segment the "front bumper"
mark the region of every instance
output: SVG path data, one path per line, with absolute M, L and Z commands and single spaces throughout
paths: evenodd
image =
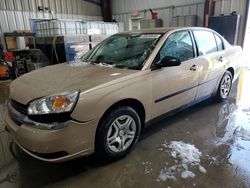
M 94 153 L 95 140 L 95 136 L 98 120 L 94 120 L 84 123 L 79 123 L 75 121 L 71 120 L 65 122 L 65 126 L 63 128 L 54 130 L 46 130 L 35 128 L 24 124 L 18 125 L 13 121 L 8 112 L 6 112 L 5 117 L 6 126 L 9 131 L 14 137 L 15 141 L 20 147 L 24 151 L 28 154 L 38 159 L 49 162 L 60 162 L 87 155 Z

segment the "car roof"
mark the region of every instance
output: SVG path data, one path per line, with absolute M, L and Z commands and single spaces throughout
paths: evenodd
M 123 32 L 120 34 L 127 34 L 142 33 L 157 33 L 162 34 L 166 33 L 170 31 L 191 29 L 208 30 L 212 31 L 211 30 L 211 29 L 203 27 L 161 27 L 157 28 L 152 28 L 148 29 L 136 30 Z

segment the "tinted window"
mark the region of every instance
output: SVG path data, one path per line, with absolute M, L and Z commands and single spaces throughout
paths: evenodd
M 206 31 L 193 31 L 196 40 L 197 46 L 198 44 L 199 55 L 203 55 L 218 51 L 217 50 L 217 46 L 214 35 L 212 32 Z
M 182 61 L 185 61 L 193 58 L 194 56 L 193 44 L 189 33 L 188 31 L 180 31 L 182 32 L 177 32 L 170 35 L 160 51 L 160 59 L 162 59 L 166 56 L 171 56 L 177 58 L 178 58 Z
M 214 34 L 216 40 L 218 51 L 220 51 L 224 49 L 223 43 L 221 39 L 218 35 Z

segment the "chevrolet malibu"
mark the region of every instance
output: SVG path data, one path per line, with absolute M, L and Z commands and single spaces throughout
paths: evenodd
M 102 156 L 111 159 L 120 158 L 130 152 L 138 141 L 142 129 L 158 117 L 184 108 L 211 97 L 215 98 L 219 101 L 227 100 L 232 84 L 239 74 L 240 65 L 243 60 L 241 47 L 230 45 L 224 38 L 211 29 L 191 27 L 193 28 L 162 28 L 132 32 L 127 32 L 116 34 L 108 38 L 90 50 L 76 61 L 50 66 L 25 75 L 12 82 L 10 86 L 10 95 L 7 102 L 6 123 L 6 128 L 13 136 L 15 141 L 23 151 L 40 160 L 51 162 L 59 162 L 90 154 L 96 152 Z

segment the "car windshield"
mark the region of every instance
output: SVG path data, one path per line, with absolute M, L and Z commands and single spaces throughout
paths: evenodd
M 135 69 L 139 70 L 143 67 L 144 63 L 154 48 L 158 40 L 161 36 L 161 34 L 146 34 L 140 33 L 142 34 L 120 34 L 114 35 L 108 38 L 83 55 L 80 59 L 85 62 L 90 63 L 98 64 L 107 65 L 119 68 Z

